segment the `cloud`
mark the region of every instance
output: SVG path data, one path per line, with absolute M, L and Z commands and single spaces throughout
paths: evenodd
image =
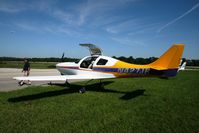
M 96 24 L 97 26 L 100 22 L 95 20 L 99 19 L 97 18 L 102 18 L 103 20 L 103 22 L 110 18 L 110 16 L 108 16 L 108 14 L 112 16 L 111 11 L 116 11 L 117 8 L 121 7 L 125 7 L 130 2 L 134 2 L 135 0 L 98 0 L 87 0 L 87 1 L 80 3 L 78 3 L 71 8 L 69 12 L 68 12 L 64 10 L 58 10 L 61 12 L 63 17 L 65 13 L 71 17 L 68 17 L 66 22 L 68 21 L 73 23 L 74 25 L 81 26 L 85 24 L 86 25 L 96 25 L 93 23 L 98 23 Z M 53 12 L 56 12 L 57 8 L 56 10 Z M 62 17 L 57 16 L 60 18 Z M 55 16 L 56 18 L 56 15 Z
M 45 0 L 27 2 L 25 1 L 13 2 L 8 0 L 4 2 L 0 2 L 0 10 L 9 13 L 19 13 L 25 11 L 29 12 L 32 14 L 36 13 L 33 19 L 30 17 L 14 21 L 10 23 L 24 30 L 32 31 L 42 33 L 47 32 L 57 34 L 63 34 L 73 36 L 85 36 L 94 33 L 98 33 L 105 30 L 105 25 L 110 25 L 119 21 L 123 21 L 125 17 L 117 15 L 113 16 L 112 12 L 117 12 L 119 8 L 125 8 L 130 2 L 134 2 L 136 0 L 87 0 L 80 2 L 67 2 L 61 3 L 58 1 L 49 0 L 47 3 Z M 125 21 L 120 24 L 119 23 L 114 27 L 107 27 L 106 31 L 112 33 L 116 33 L 124 28 L 127 29 L 130 22 Z M 40 18 L 36 16 L 42 16 L 46 18 L 42 19 L 34 19 L 36 18 Z M 46 20 L 47 19 L 50 21 L 46 22 Z
M 13 34 L 17 31 L 14 30 L 11 30 L 10 33 Z
M 74 23 L 73 16 L 72 14 L 64 12 L 60 10 L 56 10 L 52 12 L 53 17 L 54 17 L 64 22 L 65 23 L 70 24 Z
M 16 23 L 15 25 L 20 28 L 26 30 L 31 31 L 42 32 L 42 30 L 43 29 L 39 28 L 39 26 L 36 26 L 32 24 L 28 23 Z
M 190 9 L 186 12 L 180 16 L 174 19 L 165 25 L 160 28 L 157 32 L 159 33 L 169 26 L 175 23 L 181 19 L 186 16 L 199 7 L 199 3 L 196 4 Z
M 31 11 L 33 14 L 36 10 L 37 12 L 38 13 L 45 14 L 58 20 L 66 24 L 74 26 L 96 25 L 97 26 L 102 25 L 99 23 L 104 23 L 108 19 L 110 20 L 111 11 L 115 11 L 119 8 L 125 7 L 128 3 L 136 1 L 137 0 L 84 0 L 81 2 L 74 2 L 68 1 L 64 2 L 49 0 L 46 3 L 46 0 L 34 1 L 26 2 L 28 1 L 14 1 L 4 0 L 0 2 L 0 10 L 1 12 L 12 13 L 19 13 L 25 11 Z M 98 22 L 96 19 L 101 18 L 103 21 Z
M 34 5 L 30 2 L 16 1 L 8 0 L 4 0 L 0 1 L 0 12 L 11 13 L 17 13 L 31 9 L 32 9 L 32 5 Z
M 155 33 L 157 30 L 160 24 L 161 23 L 149 23 L 151 22 L 147 19 L 145 18 L 139 19 L 141 18 L 133 18 L 135 19 L 131 19 L 119 22 L 115 24 L 111 24 L 107 26 L 106 26 L 105 30 L 110 34 L 115 35 L 121 35 L 125 34 L 125 36 L 129 36 L 131 37 L 138 34 L 142 34 Z
M 141 34 L 150 34 L 151 35 L 156 32 L 160 24 L 161 23 L 153 23 L 145 24 L 144 23 L 140 24 L 138 27 L 137 25 L 137 29 L 132 31 L 133 32 L 129 32 L 128 35 L 131 36 Z
M 137 28 L 140 24 L 141 23 L 140 20 L 136 19 L 131 19 L 123 21 L 122 21 L 115 24 L 111 24 L 110 26 L 107 26 L 106 30 L 107 32 L 112 34 L 112 33 L 114 34 L 126 32 L 130 32 L 134 29 L 138 29 Z
M 49 9 L 54 6 L 52 5 L 56 2 L 53 2 L 53 0 L 48 0 L 48 2 L 44 1 L 46 0 L 34 1 L 27 1 L 17 0 L 19 1 L 15 0 L 14 1 L 12 0 L 1 0 L 0 3 L 0 12 L 11 13 L 17 13 L 29 10 L 36 11 L 46 11 L 51 10 Z
M 21 11 L 21 9 L 17 9 L 8 7 L 0 7 L 0 11 L 10 13 L 15 13 Z
M 33 23 L 22 22 L 20 23 L 15 23 L 14 26 L 21 30 L 32 31 L 32 32 L 43 33 L 41 34 L 46 33 L 48 33 L 56 35 L 62 35 L 76 37 L 76 38 L 89 36 L 88 32 L 87 34 L 86 34 L 77 28 L 68 26 L 63 24 L 58 25 L 54 24 L 46 24 L 48 25 L 43 24 Z
M 111 27 L 109 27 L 105 29 L 107 30 L 106 31 L 109 33 L 113 34 L 117 34 L 118 32 L 118 31 Z
M 142 42 L 137 40 L 133 40 L 127 37 L 119 37 L 115 38 L 117 37 L 112 37 L 111 39 L 116 42 L 120 44 L 121 44 L 132 47 L 139 46 L 146 46 L 145 43 Z
M 19 7 L 12 5 L 8 5 L 4 4 L 0 6 L 0 10 L 1 12 L 12 13 L 16 13 L 21 11 L 26 9 L 25 8 L 20 6 Z

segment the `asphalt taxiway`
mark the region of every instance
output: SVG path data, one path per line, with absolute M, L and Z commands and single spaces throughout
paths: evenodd
M 14 90 L 21 89 L 28 86 L 28 85 L 19 86 L 16 80 L 13 79 L 13 77 L 19 76 L 23 76 L 22 69 L 8 68 L 0 68 L 0 92 L 5 92 Z M 30 74 L 30 76 L 53 76 L 60 75 L 60 73 L 55 69 L 31 69 Z M 47 82 L 33 82 L 32 85 L 43 85 L 49 83 Z

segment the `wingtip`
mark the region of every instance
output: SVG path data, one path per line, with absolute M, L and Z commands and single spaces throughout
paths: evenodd
M 19 80 L 20 77 L 13 77 L 13 80 Z

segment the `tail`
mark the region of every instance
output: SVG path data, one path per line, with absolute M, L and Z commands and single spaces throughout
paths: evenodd
M 156 71 L 161 71 L 161 75 L 164 77 L 169 77 L 176 76 L 182 56 L 184 49 L 184 44 L 175 44 L 167 50 L 161 57 L 160 55 L 160 58 L 150 64 L 149 64 L 152 69 Z
M 180 59 L 181 60 L 184 49 L 184 44 L 175 44 L 167 50 L 161 57 L 154 62 L 149 65 L 153 66 L 151 67 L 158 70 L 171 69 L 178 69 L 180 63 Z

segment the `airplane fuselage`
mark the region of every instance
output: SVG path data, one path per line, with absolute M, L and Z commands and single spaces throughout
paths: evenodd
M 94 74 L 99 75 L 102 73 L 111 74 L 118 78 L 127 77 L 146 77 L 150 76 L 163 77 L 171 77 L 176 75 L 178 69 L 158 70 L 153 69 L 151 65 L 139 65 L 127 63 L 110 57 L 104 56 L 88 56 L 84 58 L 77 63 L 73 62 L 59 63 L 56 65 L 56 67 L 61 74 L 64 75 L 86 75 L 84 74 L 90 75 Z M 88 64 L 85 66 L 82 64 L 86 62 Z

